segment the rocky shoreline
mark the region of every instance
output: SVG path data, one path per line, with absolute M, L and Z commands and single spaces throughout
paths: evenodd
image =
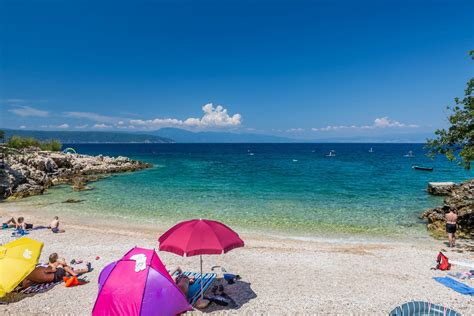
M 445 195 L 444 205 L 424 211 L 420 218 L 428 220 L 427 229 L 436 237 L 445 236 L 445 221 L 444 217 L 447 212 L 452 209 L 457 210 L 458 216 L 458 236 L 462 238 L 474 238 L 474 179 L 472 179 L 459 184 L 451 185 L 448 183 L 444 186 L 437 188 L 432 186 L 428 190 L 431 194 L 438 195 Z
M 0 169 L 0 200 L 8 198 L 21 198 L 29 196 L 41 194 L 48 188 L 55 185 L 64 184 L 70 184 L 76 190 L 85 190 L 90 188 L 86 184 L 91 181 L 95 181 L 115 173 L 131 172 L 141 170 L 153 166 L 150 164 L 120 156 L 115 158 L 101 155 L 97 156 L 93 156 L 77 154 L 42 151 L 37 148 L 30 148 L 18 150 L 4 147 L 1 147 L 2 151 L 5 155 L 4 162 Z

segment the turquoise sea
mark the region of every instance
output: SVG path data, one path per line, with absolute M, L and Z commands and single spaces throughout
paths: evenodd
M 432 160 L 425 156 L 422 144 L 85 144 L 72 146 L 81 154 L 122 155 L 152 163 L 155 167 L 140 172 L 118 175 L 91 184 L 95 190 L 74 193 L 69 186 L 61 186 L 50 189 L 47 194 L 26 199 L 22 202 L 50 209 L 54 212 L 71 212 L 76 215 L 99 216 L 106 218 L 119 218 L 150 223 L 174 223 L 182 219 L 199 218 L 217 219 L 242 229 L 280 233 L 302 236 L 336 235 L 342 233 L 357 235 L 380 235 L 425 234 L 425 226 L 417 217 L 424 210 L 442 203 L 442 199 L 428 195 L 425 191 L 428 181 L 460 181 L 472 177 L 472 172 L 468 172 L 443 158 Z M 412 164 L 434 167 L 434 172 L 412 170 Z M 84 199 L 82 203 L 72 204 L 59 203 L 69 198 Z M 410 149 L 416 157 L 403 157 Z M 326 157 L 331 150 L 335 151 L 336 157 Z

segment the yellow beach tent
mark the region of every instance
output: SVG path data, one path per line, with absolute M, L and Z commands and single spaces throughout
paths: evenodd
M 33 271 L 39 259 L 43 245 L 43 243 L 26 237 L 21 238 L 0 246 L 0 297 L 2 297 L 9 293 Z

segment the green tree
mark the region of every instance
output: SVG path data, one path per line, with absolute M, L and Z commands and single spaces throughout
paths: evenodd
M 451 112 L 448 118 L 450 125 L 449 129 L 439 129 L 435 131 L 436 138 L 427 140 L 427 147 L 429 150 L 429 155 L 433 157 L 438 154 L 445 155 L 450 161 L 458 161 L 465 169 L 470 169 L 472 160 L 474 162 L 474 78 L 471 78 L 467 83 L 463 98 L 454 98 L 455 104 L 446 108 Z M 474 59 L 474 49 L 468 53 L 473 61 Z

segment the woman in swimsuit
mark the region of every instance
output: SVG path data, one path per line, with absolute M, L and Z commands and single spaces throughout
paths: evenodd
M 193 276 L 189 277 L 183 274 L 182 270 L 179 267 L 173 270 L 172 270 L 170 274 L 175 282 L 177 286 L 186 297 L 187 295 L 189 290 L 189 286 L 194 283 L 195 279 Z
M 450 211 L 445 215 L 446 223 L 446 232 L 448 233 L 449 247 L 455 247 L 455 243 L 456 239 L 455 236 L 457 225 L 456 227 L 457 219 L 458 217 L 456 213 L 457 213 L 455 209 L 450 209 Z

